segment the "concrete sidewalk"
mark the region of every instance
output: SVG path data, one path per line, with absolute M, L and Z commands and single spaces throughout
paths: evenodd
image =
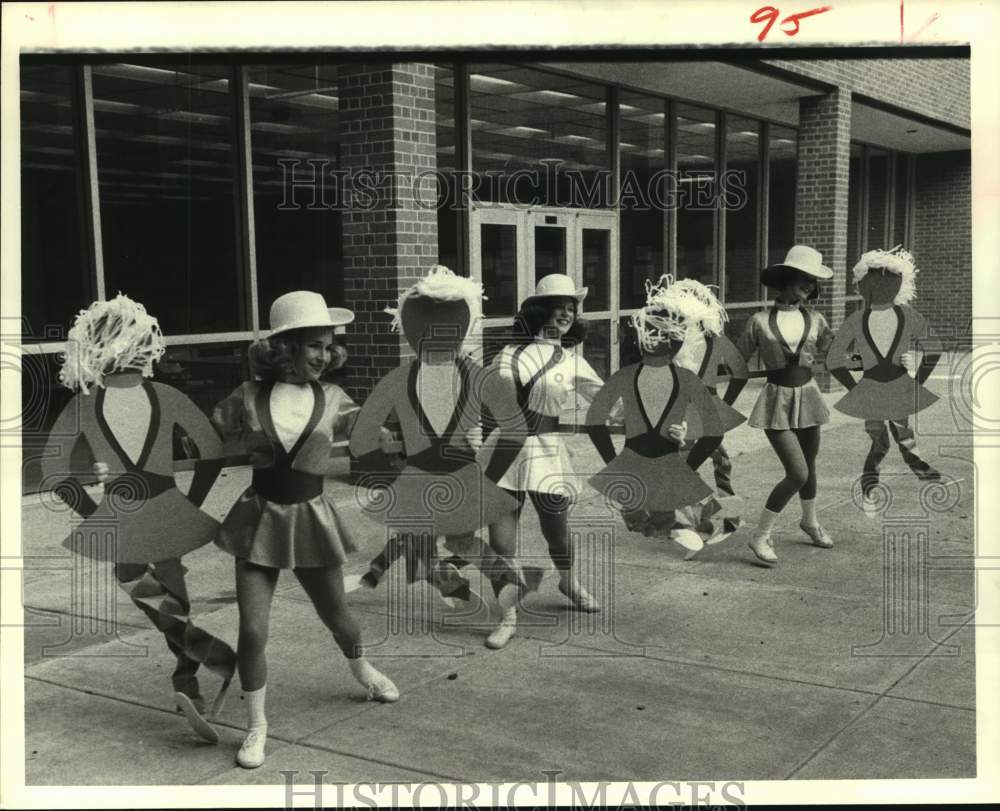
M 496 609 L 488 599 L 477 611 L 448 611 L 423 584 L 410 588 L 396 569 L 377 591 L 354 592 L 350 598 L 375 663 L 395 680 L 403 695 L 398 705 L 368 704 L 294 577 L 283 574 L 274 603 L 269 646 L 269 758 L 262 768 L 248 772 L 233 765 L 244 720 L 236 687 L 222 716 L 220 746 L 200 744 L 172 706 L 169 677 L 173 661 L 159 635 L 98 566 L 107 594 L 74 592 L 69 560 L 59 544 L 70 522 L 32 496 L 24 501 L 25 582 L 26 776 L 27 785 L 283 784 L 279 770 L 329 770 L 328 781 L 545 781 L 544 771 L 559 771 L 565 780 L 896 778 L 974 777 L 975 772 L 973 464 L 970 438 L 957 433 L 945 398 L 919 417 L 922 451 L 949 479 L 944 486 L 922 486 L 892 449 L 883 470 L 894 500 L 878 518 L 865 517 L 854 505 L 850 493 L 868 444 L 861 424 L 838 415 L 824 431 L 820 462 L 820 517 L 837 542 L 831 551 L 812 547 L 798 529 L 798 505 L 790 504 L 775 533 L 779 564 L 771 570 L 756 564 L 746 545 L 747 528 L 686 562 L 677 546 L 630 533 L 595 497 L 579 501 L 571 519 L 582 549 L 582 576 L 606 607 L 600 616 L 579 616 L 556 590 L 554 570 L 526 604 L 517 636 L 503 652 L 482 647 Z M 237 624 L 231 559 L 210 545 L 185 558 L 196 623 L 235 643 Z M 725 440 L 734 461 L 734 482 L 751 524 L 781 471 L 761 432 L 743 426 Z M 331 481 L 331 495 L 364 533 L 365 544 L 345 570 L 357 574 L 382 545 L 385 530 L 361 516 L 350 487 Z M 216 485 L 205 508 L 220 519 L 250 478 L 247 469 L 230 469 Z M 550 568 L 534 515 L 526 510 L 521 554 Z M 582 478 L 600 464 L 586 438 L 576 436 L 574 462 Z M 69 615 L 104 618 L 115 611 L 118 632 Z M 927 587 L 907 603 L 904 587 L 925 574 Z M 202 688 L 211 696 L 216 680 L 206 673 Z M 738 405 L 748 413 L 754 395 L 747 392 Z M 885 594 L 886 583 L 900 587 L 896 600 Z M 946 380 L 930 386 L 946 396 Z

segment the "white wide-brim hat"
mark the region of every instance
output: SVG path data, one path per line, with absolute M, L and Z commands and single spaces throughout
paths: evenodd
M 543 298 L 558 297 L 571 297 L 581 304 L 588 292 L 588 287 L 577 288 L 573 280 L 568 275 L 555 273 L 547 275 L 538 281 L 534 294 L 526 298 L 523 303 Z
M 770 266 L 761 272 L 761 281 L 765 286 L 770 286 L 770 282 L 781 270 L 792 269 L 805 273 L 818 279 L 825 280 L 833 277 L 832 269 L 822 264 L 822 254 L 813 248 L 803 245 L 794 245 L 788 252 L 784 261 Z
M 271 330 L 268 337 L 292 330 L 311 328 L 336 328 L 345 326 L 354 320 L 354 313 L 346 308 L 336 307 L 328 307 L 322 294 L 310 291 L 294 291 L 281 296 L 274 301 L 270 309 L 269 320 Z

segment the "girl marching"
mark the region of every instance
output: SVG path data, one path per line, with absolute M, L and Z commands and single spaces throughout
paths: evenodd
M 703 501 L 713 493 L 695 471 L 716 446 L 723 430 L 722 406 L 713 398 L 697 375 L 673 362 L 689 335 L 700 330 L 698 325 L 715 317 L 713 311 L 696 297 L 672 284 L 669 276 L 663 276 L 658 286 L 647 282 L 647 305 L 632 317 L 643 359 L 638 363 L 622 368 L 611 376 L 594 399 L 586 417 L 589 434 L 606 465 L 589 482 L 627 515 L 644 515 L 648 535 L 650 527 L 668 533 L 671 538 L 696 552 L 703 545 L 695 528 L 700 522 L 692 512 L 680 516 L 677 512 Z M 616 455 L 606 423 L 618 402 L 623 404 L 626 439 L 623 451 Z M 697 440 L 686 461 L 679 452 L 688 436 Z
M 873 501 L 872 494 L 879 481 L 879 466 L 890 448 L 889 433 L 894 438 L 907 465 L 923 481 L 937 481 L 941 475 L 920 456 L 908 417 L 933 404 L 939 398 L 923 386 L 940 358 L 939 352 L 927 352 L 919 366 L 913 348 L 917 341 L 926 341 L 931 335 L 926 319 L 909 304 L 916 297 L 915 280 L 917 271 L 911 254 L 898 246 L 889 251 L 873 250 L 863 255 L 853 269 L 854 281 L 865 302 L 865 309 L 854 312 L 844 321 L 829 350 L 827 363 L 830 373 L 849 390 L 834 406 L 841 412 L 864 420 L 872 444 L 864 463 L 861 485 L 864 506 L 869 512 Z M 846 367 L 847 353 L 853 351 L 861 356 L 864 375 L 857 383 Z
M 437 558 L 436 542 L 439 535 L 467 541 L 466 546 L 479 547 L 478 562 L 496 589 L 503 583 L 529 585 L 511 558 L 501 558 L 472 541 L 473 532 L 514 512 L 518 502 L 495 484 L 510 464 L 524 440 L 523 421 L 513 397 L 498 379 L 462 351 L 463 342 L 481 314 L 482 286 L 477 282 L 457 275 L 444 266 L 435 266 L 419 281 L 400 295 L 398 307 L 387 309 L 393 317 L 393 328 L 401 331 L 417 355 L 413 361 L 389 372 L 375 387 L 360 411 L 349 446 L 361 469 L 375 473 L 358 484 L 382 484 L 369 490 L 365 510 L 385 521 L 391 535 L 383 551 L 371 561 L 360 583 L 374 589 L 393 562 L 405 556 L 408 581 L 426 580 L 446 598 L 469 600 L 473 593 L 457 567 L 468 562 L 456 556 L 446 561 Z M 389 483 L 385 483 L 379 433 L 392 412 L 397 415 L 407 456 L 406 467 Z M 482 444 L 481 415 L 485 405 L 502 427 L 489 452 L 476 456 Z
M 114 561 L 114 576 L 132 601 L 161 632 L 177 661 L 172 677 L 175 701 L 199 736 L 216 743 L 219 735 L 203 716 L 205 708 L 196 673 L 202 664 L 224 680 L 211 710 L 211 718 L 220 710 L 236 665 L 236 655 L 228 644 L 193 624 L 181 557 L 214 539 L 219 523 L 199 509 L 222 468 L 222 445 L 207 419 L 189 399 L 174 388 L 148 380 L 166 348 L 158 322 L 140 304 L 120 293 L 114 300 L 96 302 L 79 314 L 69 334 L 59 378 L 66 387 L 79 392 L 61 413 L 51 431 L 43 463 L 43 474 L 61 499 L 85 519 L 63 544 L 84 557 Z M 196 445 L 200 456 L 188 494 L 178 491 L 173 478 L 174 426 L 180 427 Z M 93 472 L 104 485 L 104 500 L 95 504 L 80 482 Z M 91 466 L 76 467 L 74 453 L 82 448 Z M 111 544 L 104 539 L 113 531 Z
M 516 553 L 519 515 L 525 500 L 530 500 L 537 514 L 551 559 L 559 573 L 559 589 L 579 611 L 600 612 L 601 605 L 580 583 L 574 572 L 574 553 L 568 529 L 572 469 L 564 439 L 558 432 L 559 416 L 578 394 L 590 401 L 604 383 L 576 347 L 580 347 L 586 330 L 578 315 L 588 289 L 577 289 L 570 276 L 550 273 L 537 283 L 535 293 L 524 300 L 516 317 L 516 326 L 525 337 L 505 347 L 494 360 L 494 369 L 515 395 L 526 424 L 527 437 L 516 459 L 497 484 L 517 500 L 517 511 L 505 514 L 490 526 L 490 543 L 499 555 L 512 560 Z M 497 593 L 503 617 L 485 643 L 494 650 L 505 647 L 517 628 L 517 603 L 524 585 L 507 584 Z M 494 432 L 486 441 L 488 447 L 500 432 Z
M 756 352 L 767 373 L 766 382 L 750 415 L 749 426 L 762 429 L 784 468 L 785 476 L 771 491 L 749 545 L 758 560 L 771 565 L 777 561 L 770 535 L 779 515 L 793 496 L 798 493 L 802 512 L 800 527 L 819 548 L 831 548 L 834 541 L 819 523 L 816 513 L 817 476 L 816 459 L 820 445 L 820 426 L 829 421 L 829 412 L 812 374 L 812 363 L 824 357 L 834 337 L 823 314 L 806 307 L 806 302 L 818 298 L 818 281 L 832 278 L 833 271 L 822 264 L 822 255 L 811 247 L 798 245 L 789 249 L 784 262 L 766 268 L 761 275 L 762 283 L 776 292 L 775 302 L 767 311 L 755 313 L 748 321 L 737 346 L 747 361 Z
M 355 549 L 348 526 L 322 494 L 334 434 L 349 433 L 359 409 L 339 386 L 320 380 L 329 367 L 343 364 L 346 354 L 334 344 L 334 327 L 351 322 L 354 314 L 339 308 L 328 309 L 320 293 L 297 291 L 278 297 L 270 309 L 270 336 L 250 346 L 251 367 L 257 379 L 244 383 L 215 409 L 214 420 L 224 437 L 249 451 L 254 468 L 251 486 L 238 499 L 224 521 L 216 545 L 234 556 L 239 617 L 238 667 L 248 713 L 248 733 L 236 757 L 239 765 L 252 769 L 264 763 L 267 728 L 265 697 L 267 681 L 266 646 L 271 605 L 279 574 L 285 568 L 293 571 L 346 658 L 353 676 L 366 688 L 369 700 L 393 703 L 400 695 L 392 681 L 373 667 L 364 657 L 360 629 L 345 600 L 342 569 L 347 552 Z

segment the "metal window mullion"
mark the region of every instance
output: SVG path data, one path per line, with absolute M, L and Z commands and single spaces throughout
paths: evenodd
M 95 123 L 92 72 L 91 65 L 79 65 L 76 70 L 75 76 L 79 101 L 77 113 L 78 142 L 80 149 L 85 223 L 84 228 L 87 240 L 92 287 L 97 299 L 106 299 L 106 287 L 104 274 L 103 249 Z
M 866 145 L 862 145 L 860 183 L 862 192 L 861 197 L 861 209 L 859 213 L 859 244 L 858 249 L 859 255 L 865 253 L 868 249 L 869 184 L 870 177 L 869 164 L 869 149 Z
M 664 154 L 668 188 L 673 193 L 666 195 L 669 204 L 666 208 L 663 221 L 664 235 L 664 271 L 677 278 L 676 260 L 677 220 L 680 188 L 677 175 L 677 122 L 676 103 L 671 100 L 665 100 Z
M 467 63 L 456 63 L 453 68 L 453 85 L 455 90 L 456 165 L 461 181 L 456 187 L 458 209 L 457 246 L 457 254 L 461 266 L 459 272 L 470 276 L 473 262 L 472 253 L 472 224 L 470 214 L 471 200 L 466 204 L 464 189 L 464 178 L 471 177 L 472 164 L 471 117 L 469 67 Z
M 891 150 L 888 161 L 889 171 L 888 185 L 889 189 L 887 194 L 886 217 L 887 224 L 883 240 L 883 247 L 888 247 L 887 236 L 889 241 L 894 237 L 895 223 L 896 191 L 896 183 L 898 171 L 897 162 L 900 158 L 900 153 Z
M 726 147 L 727 113 L 720 111 L 716 111 L 716 133 L 715 156 L 716 178 L 716 198 L 713 213 L 714 226 L 715 258 L 715 282 L 718 286 L 719 294 L 719 299 L 723 304 L 726 300 L 726 270 L 725 255 L 726 233 L 726 212 L 724 202 L 724 196 L 721 190 L 721 178 L 726 169 L 727 152 Z
M 249 309 L 249 323 L 251 331 L 256 335 L 260 332 L 257 270 L 256 262 L 255 225 L 252 167 L 252 147 L 250 123 L 250 105 L 248 87 L 248 69 L 246 65 L 236 65 L 233 69 L 232 78 L 235 132 L 236 183 L 237 227 L 237 255 L 240 259 L 238 270 L 240 279 L 245 286 L 242 297 L 242 306 Z M 247 322 L 244 314 L 243 324 Z
M 912 250 L 914 238 L 916 207 L 916 166 L 917 156 L 908 154 L 907 161 L 907 187 L 906 192 L 907 202 L 905 214 L 905 223 L 904 238 L 906 247 Z
M 768 265 L 769 259 L 770 181 L 770 142 L 771 126 L 769 122 L 763 120 L 760 124 L 759 139 L 759 159 L 761 167 L 759 182 L 758 209 L 758 237 L 759 241 L 757 266 L 755 272 L 759 296 L 764 299 L 764 291 L 760 281 L 760 270 Z

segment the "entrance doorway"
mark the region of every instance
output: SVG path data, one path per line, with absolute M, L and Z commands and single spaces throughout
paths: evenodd
M 491 337 L 494 351 L 504 343 L 503 336 L 510 331 L 519 303 L 532 294 L 538 280 L 551 273 L 563 273 L 570 276 L 578 286 L 588 287 L 588 294 L 583 303 L 581 316 L 587 323 L 588 330 L 583 349 L 584 356 L 604 380 L 619 366 L 618 223 L 617 212 L 558 208 L 533 208 L 529 210 L 492 206 L 471 211 L 471 276 L 483 283 L 487 299 L 484 303 L 484 348 L 489 357 Z

